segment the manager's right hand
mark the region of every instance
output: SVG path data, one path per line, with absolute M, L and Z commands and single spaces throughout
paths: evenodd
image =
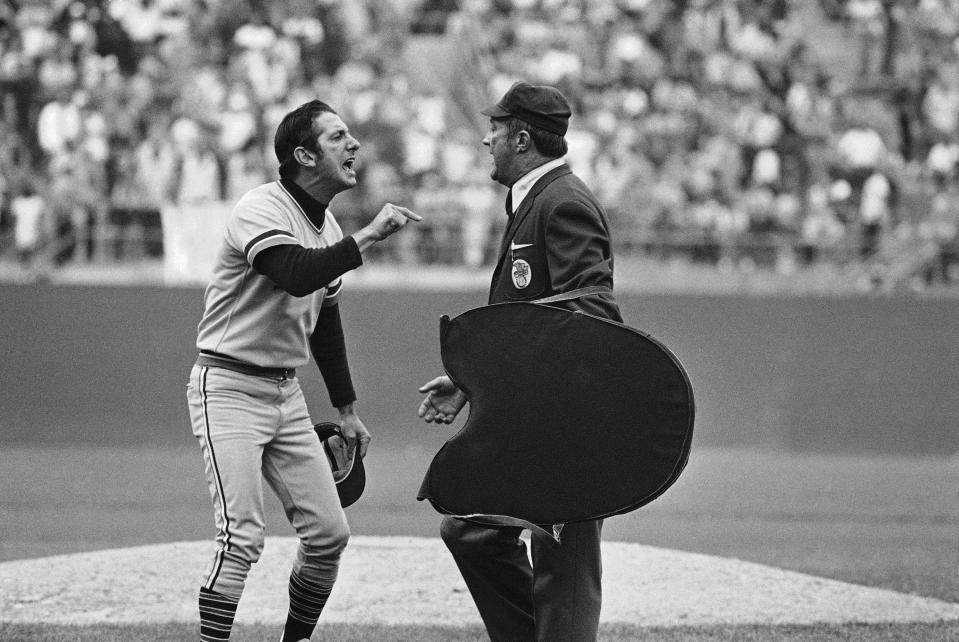
M 422 220 L 421 216 L 406 208 L 387 202 L 373 220 L 368 226 L 374 234 L 376 241 L 383 240 L 401 229 L 411 221 L 418 222 Z
M 389 203 L 386 203 L 370 223 L 353 234 L 355 240 L 360 251 L 363 252 L 375 243 L 384 240 L 407 225 L 411 221 L 417 222 L 421 221 L 422 217 L 406 208 Z

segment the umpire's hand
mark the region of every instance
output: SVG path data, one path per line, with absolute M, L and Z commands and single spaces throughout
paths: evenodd
M 453 421 L 461 409 L 465 406 L 467 399 L 465 393 L 458 389 L 448 376 L 440 376 L 421 386 L 418 390 L 422 393 L 428 393 L 418 408 L 418 416 L 429 422 L 449 424 Z

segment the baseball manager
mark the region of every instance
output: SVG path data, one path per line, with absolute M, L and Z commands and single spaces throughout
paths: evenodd
M 371 436 L 358 416 L 338 304 L 343 274 L 361 265 L 363 251 L 421 217 L 406 209 L 387 203 L 367 226 L 345 239 L 328 206 L 334 195 L 357 185 L 355 163 L 360 145 L 331 106 L 314 99 L 286 115 L 275 133 L 275 153 L 280 163 L 279 180 L 252 189 L 239 200 L 229 217 L 214 272 L 205 293 L 205 308 L 198 327 L 198 358 L 191 371 L 187 393 L 193 431 L 201 448 L 217 529 L 214 553 L 199 590 L 200 638 L 205 642 L 229 639 L 235 613 L 251 565 L 259 559 L 264 543 L 263 477 L 278 496 L 300 542 L 289 580 L 289 610 L 282 641 L 309 639 L 336 580 L 340 558 L 350 534 L 329 464 L 313 426 L 295 371 L 314 356 L 334 407 L 339 410 L 342 435 L 364 456 Z

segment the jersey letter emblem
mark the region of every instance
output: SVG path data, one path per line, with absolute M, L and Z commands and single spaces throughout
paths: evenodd
M 527 287 L 531 280 L 531 268 L 528 262 L 522 259 L 516 259 L 512 265 L 512 278 L 514 286 L 518 289 L 523 289 Z

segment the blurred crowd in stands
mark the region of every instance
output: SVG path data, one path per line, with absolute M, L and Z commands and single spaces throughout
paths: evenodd
M 316 96 L 335 107 L 361 142 L 359 187 L 338 196 L 331 208 L 348 232 L 363 222 L 386 200 L 410 206 L 429 221 L 385 251 L 387 260 L 481 266 L 493 259 L 505 193 L 488 179 L 489 157 L 480 142 L 486 124 L 475 112 L 519 79 L 558 85 L 573 102 L 569 162 L 608 206 L 620 251 L 744 270 L 767 267 L 786 273 L 824 262 L 858 267 L 875 282 L 959 282 L 959 1 L 955 0 L 398 0 L 56 0 L 37 2 L 4 0 L 0 10 L 0 250 L 28 262 L 112 261 L 162 255 L 161 210 L 236 199 L 247 189 L 277 176 L 271 137 L 283 113 Z

